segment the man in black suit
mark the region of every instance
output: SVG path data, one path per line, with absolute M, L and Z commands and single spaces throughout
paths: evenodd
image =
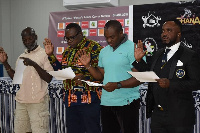
M 200 86 L 200 60 L 197 54 L 193 51 L 181 45 L 180 39 L 181 39 L 181 29 L 182 24 L 177 19 L 167 21 L 163 24 L 161 37 L 163 43 L 166 47 L 159 50 L 155 53 L 152 60 L 151 71 L 153 71 L 157 74 L 160 79 L 156 79 L 157 82 L 149 83 L 146 100 L 147 108 L 147 118 L 151 117 L 151 129 L 152 133 L 193 133 L 193 126 L 195 123 L 195 115 L 194 100 L 192 96 L 192 91 L 198 90 Z M 141 59 L 145 54 L 141 40 L 139 40 L 137 46 L 135 43 L 135 51 L 134 55 L 136 60 L 133 64 L 136 69 L 140 71 L 146 71 L 147 67 L 146 63 Z M 164 57 L 167 57 L 167 60 L 165 61 Z M 167 54 L 166 51 L 170 51 Z

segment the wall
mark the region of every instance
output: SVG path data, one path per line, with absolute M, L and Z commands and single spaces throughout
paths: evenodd
M 13 50 L 13 46 L 9 44 L 11 44 L 11 40 L 10 27 L 11 26 L 10 19 L 11 8 L 10 7 L 10 0 L 1 0 L 0 3 L 0 15 L 1 19 L 0 17 L 1 22 L 0 23 L 0 36 L 1 34 L 0 41 L 0 46 L 2 46 L 9 56 L 10 56 L 8 61 L 12 64 L 13 59 L 12 58 L 14 55 Z M 4 72 L 4 76 L 6 74 L 8 74 Z
M 147 4 L 162 3 L 171 2 L 175 2 L 184 1 L 182 0 L 119 0 L 119 4 L 120 6 L 133 5 L 138 5 Z M 192 1 L 190 0 L 183 0 L 186 1 Z
M 42 43 L 44 38 L 48 36 L 49 11 L 50 12 L 63 11 L 67 9 L 62 6 L 63 5 L 62 0 L 0 0 L 0 45 L 4 48 L 8 55 L 8 61 L 11 65 L 13 69 L 14 68 L 17 57 L 24 51 L 24 47 L 21 40 L 21 31 L 25 28 L 29 26 L 34 28 L 38 36 L 38 44 L 43 45 Z M 7 74 L 4 69 L 4 75 L 7 76 Z
M 21 40 L 21 35 L 20 37 L 21 32 L 25 27 L 29 26 L 34 28 L 38 36 L 38 44 L 43 45 L 42 43 L 44 38 L 48 36 L 49 11 L 50 12 L 63 11 L 68 10 L 62 6 L 64 1 L 60 0 L 0 0 L 0 46 L 4 46 L 3 47 L 8 54 L 9 60 L 8 60 L 12 67 L 13 69 L 15 66 L 15 62 L 18 56 L 24 51 L 24 47 Z M 119 0 L 119 5 L 122 6 L 134 5 L 147 4 L 159 3 L 172 2 L 176 2 L 180 0 L 135 0 Z M 4 72 L 4 75 L 7 76 L 7 72 Z
M 2 6 L 2 1 L 0 0 L 0 47 L 2 43 L 2 31 L 1 33 L 2 29 L 2 11 L 1 4 Z

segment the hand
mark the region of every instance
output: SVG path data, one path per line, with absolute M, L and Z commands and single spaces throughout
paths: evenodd
M 43 46 L 44 44 L 46 54 L 49 56 L 53 55 L 54 47 L 52 44 L 50 39 L 46 38 L 44 40 L 46 41 L 43 42 Z
M 165 78 L 160 78 L 162 79 L 156 79 L 156 80 L 161 88 L 169 88 L 170 83 L 169 79 Z
M 84 75 L 82 74 L 78 74 L 72 79 L 74 80 L 76 84 L 81 85 L 82 85 L 82 81 L 80 80 L 84 80 Z
M 23 63 L 25 64 L 23 65 L 30 66 L 34 66 L 36 63 L 30 59 L 29 58 L 21 57 L 20 58 L 20 59 L 24 59 Z
M 87 54 L 85 50 L 80 50 L 78 54 L 79 54 L 79 59 L 80 61 L 86 68 L 89 67 L 91 58 L 90 54 Z
M 3 63 L 7 62 L 8 57 L 7 54 L 7 52 L 6 54 L 4 50 L 1 46 L 0 48 L 0 62 Z
M 136 60 L 136 61 L 140 62 L 141 60 L 144 56 L 146 52 L 147 51 L 143 51 L 143 42 L 140 40 L 139 39 L 137 45 L 135 42 L 134 47 L 134 56 Z
M 117 82 L 109 82 L 104 86 L 103 87 L 106 91 L 111 92 L 115 90 L 116 88 L 117 90 Z

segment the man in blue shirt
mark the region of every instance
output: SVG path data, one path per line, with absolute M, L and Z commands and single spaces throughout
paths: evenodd
M 132 64 L 135 60 L 134 56 L 134 43 L 129 40 L 127 35 L 123 34 L 123 30 L 121 25 L 119 21 L 115 20 L 111 20 L 106 23 L 104 30 L 104 35 L 108 44 L 108 45 L 100 51 L 99 58 L 98 67 L 92 67 L 90 64 L 90 55 L 83 51 L 82 51 L 80 60 L 82 63 L 88 70 L 94 78 L 101 81 L 102 79 L 104 85 L 103 87 L 101 101 L 101 109 L 102 131 L 104 133 L 120 133 L 120 131 L 123 133 L 138 133 L 139 121 L 138 122 L 140 105 L 139 100 L 139 86 L 140 82 L 126 72 L 129 71 L 138 71 L 133 68 Z

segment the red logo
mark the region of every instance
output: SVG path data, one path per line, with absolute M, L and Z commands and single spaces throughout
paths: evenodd
M 65 25 L 66 26 L 72 22 L 66 22 Z
M 98 23 L 98 28 L 104 28 L 106 21 L 107 20 L 99 20 Z
M 63 30 L 61 31 L 57 31 L 57 37 L 64 37 L 65 33 L 65 31 Z
M 129 32 L 129 27 L 125 27 L 125 29 L 124 34 L 125 32 L 128 36 Z
M 90 29 L 89 32 L 89 36 L 97 36 L 97 29 Z
M 57 60 L 60 62 L 62 61 L 62 55 L 56 55 Z
M 83 21 L 81 25 L 82 28 L 85 29 L 89 28 L 89 22 L 87 21 Z
M 122 27 L 124 26 L 124 19 L 115 19 L 121 23 Z

